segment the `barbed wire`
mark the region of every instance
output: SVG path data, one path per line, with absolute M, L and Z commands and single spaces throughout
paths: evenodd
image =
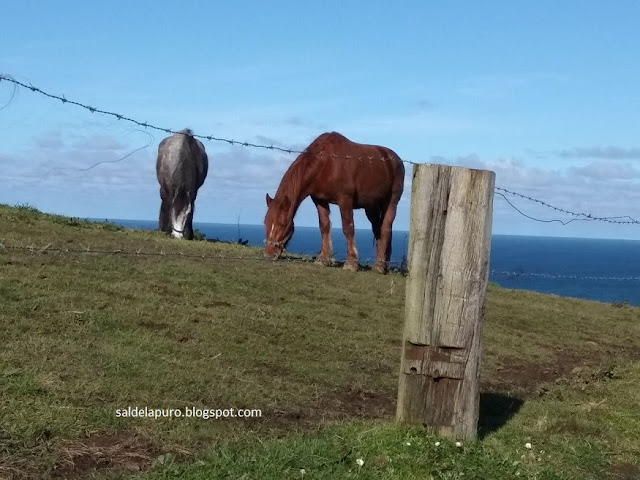
M 7 101 L 0 109 L 0 111 L 4 110 L 6 108 L 11 104 L 17 93 L 18 89 L 18 85 L 14 84 L 13 89 L 11 95 Z M 2 75 L 0 75 L 0 82 L 2 78 Z
M 516 207 L 505 195 L 498 191 L 494 192 L 506 201 L 508 205 L 512 207 L 516 212 L 525 217 L 532 220 L 543 223 L 549 223 L 558 222 L 562 224 L 562 225 L 566 225 L 576 220 L 589 220 L 585 218 L 575 218 L 568 221 L 563 221 L 559 219 L 540 219 L 526 214 Z
M 148 142 L 143 146 L 137 148 L 131 151 L 125 155 L 117 159 L 113 160 L 108 160 L 100 161 L 86 168 L 78 169 L 73 169 L 75 170 L 85 172 L 91 170 L 96 167 L 102 164 L 111 163 L 118 163 L 133 155 L 139 151 L 143 150 L 147 148 L 152 144 L 155 139 L 151 133 L 141 130 L 135 130 L 138 132 L 146 134 L 148 137 Z
M 4 80 L 13 84 L 37 93 L 49 98 L 60 101 L 65 104 L 69 104 L 74 105 L 94 113 L 110 116 L 120 120 L 127 121 L 144 128 L 152 129 L 170 134 L 182 133 L 180 131 L 154 125 L 146 121 L 142 122 L 127 116 L 117 113 L 104 110 L 73 100 L 68 99 L 63 95 L 61 96 L 49 93 L 31 84 L 26 84 L 4 74 L 0 74 L 0 82 Z M 285 148 L 273 145 L 269 145 L 231 139 L 209 135 L 204 135 L 193 133 L 193 137 L 203 140 L 222 142 L 231 145 L 254 148 L 279 151 L 290 154 L 301 154 L 306 152 L 306 150 L 299 150 L 292 148 Z M 375 157 L 354 157 L 349 155 L 345 155 L 345 159 L 373 160 Z M 415 165 L 419 163 L 407 160 L 399 159 L 404 163 Z M 338 158 L 334 154 L 333 158 Z M 386 160 L 383 156 L 382 160 Z
M 77 101 L 68 99 L 63 95 L 61 96 L 49 93 L 31 84 L 28 85 L 4 74 L 0 74 L 0 82 L 4 80 L 52 99 L 58 100 L 65 104 L 75 105 L 91 112 L 113 117 L 119 120 L 130 122 L 144 128 L 149 128 L 171 134 L 179 133 L 179 131 L 157 126 L 147 122 L 142 122 L 118 113 L 108 111 L 87 105 Z M 194 137 L 205 140 L 223 142 L 233 145 L 273 150 L 278 150 L 287 153 L 303 153 L 303 151 L 292 149 L 287 149 L 272 145 L 265 145 L 231 139 L 217 137 L 212 135 L 205 135 L 193 134 Z
M 567 210 L 550 204 L 546 202 L 523 194 L 499 187 L 494 187 L 496 194 L 500 196 L 515 210 L 521 215 L 532 220 L 545 223 L 558 222 L 565 226 L 574 221 L 600 221 L 612 224 L 624 225 L 629 224 L 640 224 L 639 221 L 627 215 L 622 216 L 600 217 L 585 213 L 580 213 Z M 552 219 L 546 220 L 537 218 L 524 213 L 509 201 L 505 194 L 507 194 L 527 200 L 541 205 L 552 210 L 576 217 L 570 220 L 566 221 L 558 219 Z M 630 220 L 618 220 L 627 218 Z
M 276 264 L 297 262 L 302 263 L 310 263 L 315 261 L 316 254 L 306 253 L 286 254 L 276 260 L 266 257 L 262 253 L 258 254 L 235 255 L 226 253 L 206 254 L 187 253 L 177 250 L 163 251 L 150 251 L 141 249 L 129 250 L 122 248 L 116 248 L 110 249 L 85 247 L 79 248 L 57 247 L 53 242 L 42 245 L 33 244 L 25 245 L 11 245 L 0 241 L 0 251 L 9 250 L 27 252 L 31 254 L 45 254 L 49 252 L 78 255 L 89 254 L 120 256 L 155 257 L 174 257 L 204 260 L 216 260 L 221 261 L 230 260 L 253 261 Z M 360 258 L 360 266 L 367 267 L 374 262 L 375 258 Z M 404 265 L 404 262 L 389 262 L 389 268 L 399 268 Z M 207 241 L 211 243 L 234 244 L 233 242 L 227 242 Z M 344 262 L 337 260 L 334 264 L 339 265 Z
M 88 246 L 83 248 L 77 248 L 57 247 L 52 243 L 41 245 L 34 244 L 26 245 L 7 245 L 0 241 L 0 251 L 5 249 L 10 250 L 24 251 L 34 254 L 43 254 L 49 252 L 53 252 L 65 254 L 90 254 L 109 255 L 132 256 L 138 256 L 142 257 L 147 256 L 194 258 L 204 260 L 208 259 L 225 260 L 241 260 L 274 261 L 262 256 L 252 255 L 204 254 L 187 253 L 180 251 L 144 251 L 143 249 L 131 250 L 127 250 L 123 248 L 108 249 L 100 248 L 92 248 Z M 302 260 L 302 258 L 294 257 L 283 257 L 282 260 L 290 261 L 295 260 Z
M 496 275 L 505 276 L 511 278 L 538 278 L 551 279 L 574 280 L 587 280 L 610 281 L 640 281 L 640 276 L 617 276 L 595 275 L 585 275 L 563 274 L 532 273 L 515 271 L 505 271 L 491 270 L 489 275 Z
M 170 257 L 222 261 L 253 261 L 278 265 L 294 263 L 312 263 L 315 259 L 315 255 L 305 255 L 297 254 L 284 256 L 277 260 L 254 254 L 236 255 L 223 253 L 207 254 L 186 253 L 181 251 L 147 251 L 142 249 L 130 250 L 123 248 L 114 248 L 110 249 L 85 247 L 79 248 L 58 247 L 51 243 L 40 245 L 35 244 L 23 245 L 7 245 L 0 241 L 0 252 L 4 250 L 12 250 L 37 255 L 42 255 L 51 252 L 66 255 L 99 255 L 149 257 Z M 494 270 L 489 271 L 490 277 L 501 276 L 513 279 L 518 278 L 535 278 L 562 280 L 640 282 L 640 276 L 577 275 L 573 274 L 531 273 L 519 271 Z M 407 261 L 393 261 L 388 265 L 391 270 L 406 273 Z M 370 266 L 374 259 L 370 258 L 360 260 L 360 266 L 365 268 Z M 338 260 L 333 263 L 338 266 L 344 262 Z
M 549 204 L 550 203 L 514 191 L 499 187 L 495 187 L 495 192 L 500 196 L 519 214 L 529 219 L 543 223 L 558 223 L 566 225 L 575 221 L 600 221 L 612 224 L 624 225 L 633 224 L 640 224 L 640 221 L 628 216 L 600 217 L 591 214 L 575 212 Z M 142 122 L 121 114 L 96 108 L 77 101 L 68 99 L 63 95 L 61 96 L 49 93 L 31 84 L 24 83 L 4 74 L 0 74 L 0 82 L 4 80 L 14 85 L 14 91 L 11 99 L 15 94 L 15 90 L 18 86 L 52 99 L 58 100 L 65 104 L 71 104 L 87 110 L 93 113 L 97 113 L 109 116 L 132 123 L 141 127 L 152 129 L 170 134 L 181 133 L 178 131 L 157 126 L 147 122 Z M 573 219 L 566 221 L 558 219 L 543 219 L 537 218 L 523 212 L 508 199 L 505 194 L 510 195 L 536 203 L 558 212 L 573 216 Z M 300 154 L 307 150 L 300 150 L 231 139 L 194 133 L 193 136 L 202 140 L 222 142 L 232 145 L 277 151 Z M 138 151 L 149 146 L 146 145 L 117 160 L 121 161 Z M 411 160 L 399 159 L 404 163 L 415 165 L 422 164 Z M 114 161 L 100 162 L 84 170 L 89 170 L 102 163 L 114 163 Z M 354 157 L 346 154 L 345 159 L 350 159 L 354 158 L 362 161 L 364 157 Z M 368 160 L 373 160 L 373 157 L 367 157 Z M 629 220 L 620 220 L 628 217 Z

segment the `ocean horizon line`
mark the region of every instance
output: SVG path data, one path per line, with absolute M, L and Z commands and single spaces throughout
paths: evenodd
M 640 239 L 632 239 L 605 237 L 590 237 L 558 236 L 526 234 L 495 233 L 491 236 L 532 238 L 541 239 L 563 239 L 586 240 L 618 241 L 623 242 L 636 242 L 640 243 Z M 255 227 L 264 228 L 264 224 L 246 223 L 238 223 L 213 222 L 193 221 L 195 229 L 199 225 L 233 227 Z M 91 217 L 85 217 L 87 221 L 118 223 L 119 222 L 133 222 L 158 223 L 156 219 L 135 219 L 113 218 Z M 303 225 L 296 225 L 296 229 L 320 229 L 317 225 L 313 226 Z M 408 234 L 410 230 L 398 229 L 393 229 L 393 233 L 404 233 Z M 360 227 L 355 229 L 357 231 L 371 231 L 371 229 L 366 227 Z M 332 227 L 331 230 L 337 232 L 342 232 L 341 227 Z

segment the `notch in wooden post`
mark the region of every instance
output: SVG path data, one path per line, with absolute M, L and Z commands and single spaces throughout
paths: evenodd
M 410 237 L 408 265 L 409 271 L 406 289 L 405 324 L 398 397 L 397 418 L 398 422 L 423 425 L 432 432 L 456 438 L 475 438 L 477 431 L 479 408 L 479 382 L 482 327 L 489 268 L 493 199 L 495 172 L 440 165 L 415 165 L 413 171 Z

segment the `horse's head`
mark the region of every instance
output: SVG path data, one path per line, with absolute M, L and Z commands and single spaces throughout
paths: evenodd
M 184 238 L 186 233 L 187 237 L 192 233 L 187 231 L 190 225 L 189 218 L 192 218 L 193 210 L 193 204 L 194 200 L 188 191 L 178 190 L 174 194 L 171 206 L 171 213 L 170 217 L 171 221 L 171 235 L 176 238 Z
M 290 214 L 291 206 L 291 200 L 287 197 L 280 199 L 273 199 L 267 193 L 266 197 L 267 211 L 265 218 L 266 243 L 265 244 L 265 256 L 277 258 L 281 256 L 282 253 L 294 232 L 294 228 L 293 219 Z

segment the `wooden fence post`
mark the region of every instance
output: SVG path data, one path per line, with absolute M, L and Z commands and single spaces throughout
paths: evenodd
M 406 288 L 405 321 L 396 419 L 402 423 L 424 425 L 430 432 L 458 439 L 476 438 L 479 413 L 479 383 L 482 327 L 488 278 L 495 172 L 440 165 L 414 165 L 410 219 L 409 271 Z

